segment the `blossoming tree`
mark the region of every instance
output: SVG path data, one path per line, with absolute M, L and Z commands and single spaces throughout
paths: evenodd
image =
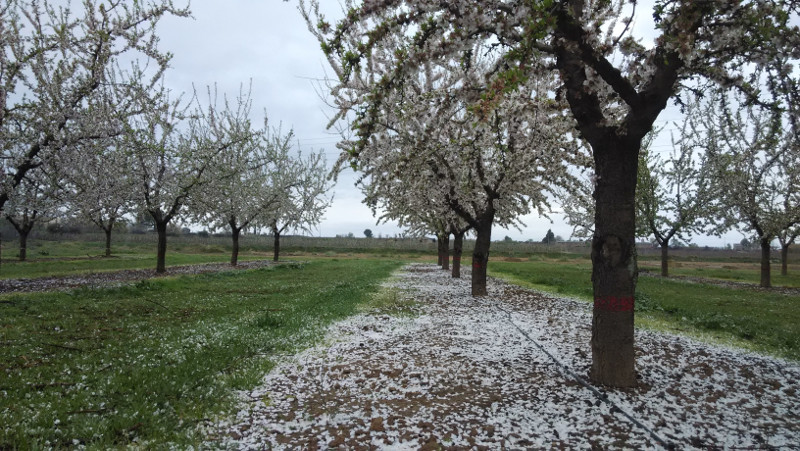
M 650 13 L 655 20 L 655 40 L 646 41 L 634 35 L 633 21 L 639 1 L 556 0 L 543 2 L 497 0 L 466 2 L 372 0 L 357 4 L 348 1 L 346 16 L 333 26 L 313 7 L 304 9 L 316 16 L 312 23 L 324 38 L 322 51 L 343 63 L 340 73 L 347 80 L 368 69 L 373 54 L 389 42 L 394 50 L 389 68 L 370 80 L 371 88 L 359 101 L 353 125 L 360 139 L 353 150 L 356 155 L 380 129 L 378 120 L 382 106 L 430 61 L 462 61 L 478 41 L 492 47 L 499 57 L 477 105 L 486 105 L 509 92 L 540 67 L 536 62 L 544 59 L 561 80 L 555 95 L 566 100 L 582 137 L 592 146 L 595 170 L 595 231 L 592 248 L 594 298 L 592 346 L 593 353 L 592 378 L 598 383 L 619 386 L 635 386 L 633 331 L 633 313 L 636 278 L 635 245 L 635 190 L 640 142 L 685 79 L 701 77 L 711 82 L 748 91 L 748 71 L 756 64 L 772 60 L 776 54 L 798 56 L 800 30 L 790 22 L 798 17 L 799 4 L 781 0 L 762 0 L 750 2 L 675 0 L 656 0 Z
M 0 142 L 2 146 L 3 171 L 0 175 L 0 210 L 29 172 L 41 167 L 51 155 L 79 142 L 116 133 L 118 129 L 108 129 L 109 122 L 103 119 L 104 109 L 97 109 L 96 96 L 106 89 L 124 90 L 130 88 L 132 92 L 142 92 L 158 80 L 168 64 L 170 56 L 157 48 L 156 26 L 164 15 L 188 16 L 188 9 L 175 7 L 171 1 L 116 1 L 108 3 L 95 0 L 84 0 L 78 5 L 65 6 L 54 1 L 6 0 L 0 8 Z M 149 70 L 141 70 L 135 62 L 129 69 L 122 70 L 122 62 L 138 58 L 148 59 Z M 119 102 L 130 103 L 131 95 L 116 96 Z M 118 110 L 126 110 L 126 105 L 117 103 Z
M 171 101 L 166 89 L 156 93 L 143 105 L 141 114 L 132 118 L 125 144 L 130 151 L 131 158 L 128 166 L 135 183 L 134 198 L 139 208 L 149 214 L 153 219 L 158 237 L 156 272 L 163 273 L 166 269 L 165 262 L 168 225 L 175 219 L 188 213 L 185 208 L 192 196 L 197 194 L 202 186 L 213 182 L 214 171 L 210 169 L 220 156 L 238 145 L 253 139 L 249 120 L 250 104 L 249 93 L 240 95 L 233 103 L 226 99 L 221 107 L 217 106 L 216 95 L 209 87 L 209 102 L 204 108 L 193 100 L 185 105 L 180 98 Z

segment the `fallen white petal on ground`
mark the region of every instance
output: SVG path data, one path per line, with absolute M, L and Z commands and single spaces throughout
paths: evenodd
M 331 326 L 325 345 L 303 352 L 275 368 L 255 391 L 243 395 L 243 407 L 236 417 L 214 425 L 208 433 L 212 440 L 208 445 L 229 449 L 346 448 L 350 449 L 533 448 L 565 446 L 569 448 L 657 448 L 661 446 L 648 431 L 636 426 L 617 409 L 627 412 L 663 440 L 681 449 L 695 447 L 752 448 L 793 447 L 800 443 L 800 366 L 796 363 L 700 343 L 687 338 L 637 330 L 637 368 L 641 386 L 630 390 L 601 390 L 613 404 L 604 402 L 574 379 L 530 340 L 534 340 L 573 373 L 585 377 L 590 365 L 591 306 L 574 300 L 556 298 L 490 279 L 488 298 L 471 297 L 468 271 L 463 279 L 451 279 L 448 273 L 431 265 L 410 265 L 394 281 L 401 295 L 420 301 L 415 317 L 394 316 L 373 312 L 356 316 Z

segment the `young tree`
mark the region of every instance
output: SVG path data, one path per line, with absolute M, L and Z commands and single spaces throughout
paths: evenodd
M 133 212 L 133 194 L 135 187 L 128 166 L 129 158 L 120 147 L 122 140 L 118 138 L 108 138 L 96 140 L 85 141 L 70 152 L 63 152 L 53 159 L 66 170 L 62 182 L 66 187 L 67 202 L 71 210 L 100 228 L 105 233 L 105 257 L 111 257 L 112 232 L 125 215 Z
M 215 96 L 209 87 L 209 103 L 205 110 L 199 104 L 193 107 L 190 114 L 186 114 L 194 102 L 184 105 L 180 99 L 170 101 L 168 93 L 164 91 L 156 94 L 142 109 L 143 113 L 132 119 L 126 142 L 132 156 L 129 166 L 136 184 L 135 197 L 139 208 L 147 212 L 153 219 L 158 238 L 156 272 L 161 273 L 166 271 L 165 261 L 168 225 L 182 214 L 192 195 L 196 194 L 203 185 L 213 182 L 213 171 L 209 170 L 220 155 L 251 139 L 252 135 L 249 119 L 250 105 L 249 93 L 238 97 L 234 106 L 225 99 L 223 107 L 218 109 Z
M 661 249 L 661 276 L 668 277 L 668 252 L 670 241 L 675 237 L 680 238 L 685 234 L 697 233 L 704 228 L 703 219 L 709 217 L 715 198 L 715 191 L 709 186 L 710 182 L 705 165 L 705 158 L 702 154 L 702 143 L 692 139 L 697 133 L 691 129 L 698 116 L 706 113 L 696 103 L 690 107 L 688 116 L 682 126 L 680 139 L 672 138 L 672 152 L 667 159 L 663 160 L 649 149 L 656 132 L 648 136 L 641 152 L 638 173 L 636 200 L 638 229 L 641 236 L 653 236 Z
M 784 130 L 785 119 L 779 111 L 761 106 L 744 104 L 743 100 L 720 92 L 705 116 L 707 133 L 709 167 L 719 194 L 720 207 L 718 211 L 720 223 L 716 230 L 720 232 L 742 224 L 754 235 L 761 247 L 761 269 L 760 286 L 771 287 L 771 267 L 770 263 L 771 243 L 783 231 L 800 224 L 800 187 L 796 182 L 800 177 L 800 148 L 797 144 L 797 135 L 791 130 Z
M 332 197 L 328 197 L 327 193 L 333 188 L 329 177 L 323 152 L 311 153 L 305 159 L 299 151 L 295 156 L 280 160 L 280 164 L 272 174 L 270 184 L 272 186 L 275 200 L 270 209 L 265 212 L 261 220 L 262 224 L 270 228 L 274 239 L 273 254 L 273 260 L 278 262 L 280 253 L 280 238 L 286 230 L 299 230 L 310 232 L 322 220 L 322 216 L 332 202 Z M 284 144 L 284 150 L 289 156 L 290 145 L 287 140 Z M 354 237 L 351 232 L 347 237 Z
M 158 79 L 171 58 L 157 48 L 156 26 L 164 15 L 189 16 L 188 8 L 176 8 L 171 1 L 149 2 L 124 0 L 105 3 L 94 0 L 83 0 L 79 6 L 63 5 L 47 0 L 6 0 L 0 10 L 0 140 L 4 167 L 0 177 L 0 210 L 29 172 L 41 167 L 50 156 L 81 141 L 118 133 L 118 129 L 108 129 L 103 110 L 96 109 L 95 97 L 104 89 L 146 88 Z M 148 58 L 150 68 L 148 76 L 135 65 L 126 71 L 120 70 L 120 62 L 138 57 Z M 126 111 L 130 96 L 119 96 L 118 111 Z
M 477 105 L 487 105 L 508 92 L 541 65 L 534 62 L 544 57 L 553 63 L 562 83 L 557 95 L 565 97 L 583 138 L 591 145 L 595 166 L 595 231 L 592 247 L 594 302 L 592 346 L 593 354 L 592 378 L 598 383 L 616 386 L 635 386 L 633 334 L 633 313 L 636 278 L 635 243 L 635 191 L 639 148 L 643 139 L 670 98 L 678 92 L 682 81 L 700 76 L 715 83 L 747 89 L 748 71 L 756 64 L 780 54 L 796 56 L 800 35 L 798 27 L 790 25 L 800 10 L 798 3 L 779 0 L 750 2 L 676 0 L 654 2 L 655 36 L 651 45 L 632 35 L 632 23 L 638 2 L 567 0 L 540 2 L 493 0 L 480 3 L 460 2 L 376 0 L 357 6 L 350 2 L 346 17 L 333 27 L 319 14 L 309 23 L 325 36 L 323 52 L 342 61 L 345 80 L 369 68 L 370 56 L 390 40 L 401 40 L 387 71 L 372 79 L 371 88 L 359 103 L 354 127 L 361 139 L 353 152 L 360 152 L 377 130 L 380 107 L 432 60 L 461 60 L 478 42 L 490 44 L 499 57 Z
M 794 227 L 787 228 L 778 233 L 778 237 L 781 248 L 781 275 L 785 276 L 788 275 L 788 257 L 789 247 L 794 244 L 797 237 L 800 236 L 800 226 L 795 225 Z
M 27 244 L 30 233 L 35 225 L 49 221 L 57 214 L 57 210 L 62 204 L 60 188 L 56 182 L 57 178 L 51 168 L 47 171 L 42 170 L 27 174 L 16 188 L 4 207 L 3 212 L 5 217 L 18 233 L 19 239 L 19 260 L 24 262 L 27 258 Z

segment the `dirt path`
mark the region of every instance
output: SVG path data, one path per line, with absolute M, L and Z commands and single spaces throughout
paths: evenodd
M 800 365 L 703 344 L 681 337 L 645 332 L 637 332 L 637 366 L 641 383 L 636 390 L 594 392 L 578 383 L 571 375 L 585 376 L 589 367 L 590 310 L 586 303 L 554 298 L 492 280 L 489 289 L 492 296 L 480 300 L 469 295 L 469 274 L 457 281 L 432 265 L 412 265 L 393 282 L 403 296 L 420 301 L 416 315 L 402 317 L 370 312 L 331 326 L 325 344 L 296 356 L 275 368 L 255 391 L 242 394 L 242 407 L 237 416 L 209 427 L 210 446 L 228 449 L 302 448 L 391 449 L 518 449 L 552 447 L 652 448 L 669 447 L 790 447 L 800 443 Z M 547 354 L 555 355 L 566 370 Z M 636 426 L 625 413 L 641 424 Z
M 38 292 L 70 289 L 84 286 L 91 287 L 106 287 L 118 284 L 134 282 L 157 277 L 184 274 L 195 274 L 217 272 L 235 269 L 250 269 L 268 266 L 274 263 L 270 260 L 240 262 L 236 268 L 231 267 L 229 263 L 219 263 L 173 266 L 168 267 L 165 273 L 158 275 L 154 269 L 142 269 L 124 270 L 90 273 L 77 275 L 18 279 L 0 279 L 0 293 L 25 292 Z

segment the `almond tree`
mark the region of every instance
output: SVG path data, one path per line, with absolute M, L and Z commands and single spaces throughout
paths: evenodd
M 83 142 L 72 151 L 60 153 L 53 161 L 65 168 L 65 174 L 61 183 L 65 185 L 68 206 L 73 213 L 88 220 L 102 230 L 105 235 L 105 257 L 111 257 L 112 232 L 127 213 L 133 213 L 133 194 L 135 187 L 128 167 L 129 157 L 120 146 L 122 140 L 118 138 L 107 138 Z
M 340 142 L 342 150 L 355 149 L 352 153 L 343 153 L 343 159 L 364 173 L 363 183 L 392 185 L 397 177 L 410 186 L 430 180 L 447 207 L 471 227 L 477 236 L 472 258 L 472 295 L 487 295 L 487 270 L 493 225 L 509 226 L 517 223 L 517 218 L 535 209 L 541 212 L 549 210 L 547 194 L 563 183 L 571 183 L 568 164 L 583 164 L 579 146 L 570 138 L 574 123 L 563 115 L 564 108 L 550 94 L 554 78 L 545 73 L 512 82 L 502 94 L 473 107 L 491 79 L 493 64 L 491 47 L 478 46 L 463 61 L 426 65 L 416 78 L 405 80 L 403 88 L 386 94 L 386 102 L 376 106 L 369 140 Z M 362 72 L 345 79 L 346 63 L 330 57 L 329 62 L 340 77 L 339 84 L 331 89 L 340 117 L 358 113 L 362 96 L 369 95 L 370 79 L 380 78 L 398 47 L 394 40 L 388 47 L 372 53 Z M 444 267 L 447 261 L 445 244 L 450 232 L 447 223 L 442 217 L 441 226 L 435 228 L 441 245 L 441 263 Z M 397 198 L 398 190 L 376 189 L 401 205 L 409 202 Z M 410 190 L 410 196 L 424 195 L 428 190 Z M 324 41 L 324 36 L 317 32 L 317 37 Z
M 168 65 L 170 56 L 157 48 L 156 26 L 164 15 L 189 16 L 188 8 L 176 8 L 170 0 L 156 2 L 123 0 L 106 3 L 94 0 L 84 0 L 77 6 L 62 6 L 61 2 L 42 0 L 6 0 L 0 8 L 0 142 L 2 146 L 3 169 L 0 175 L 0 210 L 13 194 L 13 190 L 22 182 L 28 172 L 42 166 L 50 156 L 78 142 L 119 132 L 107 129 L 108 122 L 101 119 L 103 111 L 94 108 L 94 99 L 100 91 L 112 85 L 117 89 L 150 87 Z M 128 70 L 120 70 L 120 62 L 144 58 L 148 60 L 149 71 L 140 70 L 135 64 Z M 121 101 L 130 102 L 130 97 L 120 96 Z M 126 105 L 117 105 L 119 110 L 126 110 Z
M 165 261 L 168 225 L 175 219 L 187 214 L 185 207 L 202 186 L 213 182 L 213 173 L 210 169 L 220 155 L 251 139 L 252 135 L 249 119 L 250 107 L 249 93 L 239 97 L 233 106 L 225 99 L 223 107 L 218 108 L 215 95 L 209 87 L 209 103 L 204 109 L 194 100 L 184 105 L 180 98 L 171 101 L 167 91 L 159 92 L 143 106 L 141 115 L 132 118 L 126 141 L 131 157 L 129 168 L 136 187 L 134 193 L 136 204 L 153 218 L 158 238 L 156 271 L 162 274 L 166 269 Z
M 270 206 L 264 213 L 258 222 L 271 230 L 274 242 L 273 253 L 273 260 L 278 262 L 280 253 L 280 237 L 288 230 L 297 230 L 311 232 L 322 219 L 324 213 L 332 202 L 332 196 L 328 198 L 328 193 L 332 188 L 332 181 L 328 176 L 324 154 L 311 152 L 306 158 L 298 151 L 295 156 L 290 156 L 289 138 L 291 134 L 281 141 L 281 146 L 278 151 L 289 158 L 279 158 L 270 174 L 269 185 L 271 189 Z
M 30 233 L 35 225 L 52 220 L 57 215 L 59 207 L 63 206 L 63 200 L 54 167 L 47 170 L 41 170 L 29 173 L 19 184 L 7 201 L 3 211 L 4 216 L 12 225 L 19 235 L 19 260 L 24 262 L 27 258 L 27 244 Z
M 785 116 L 774 109 L 756 105 L 744 105 L 741 99 L 720 92 L 705 116 L 709 164 L 718 192 L 720 207 L 718 211 L 719 225 L 715 231 L 720 232 L 742 225 L 754 235 L 761 247 L 761 267 L 760 286 L 771 287 L 771 267 L 770 262 L 771 244 L 778 235 L 800 224 L 800 186 L 797 182 L 800 178 L 800 147 L 797 142 L 797 136 L 792 127 L 785 128 Z
M 800 235 L 800 225 L 795 225 L 795 226 L 787 228 L 778 233 L 778 238 L 781 248 L 780 254 L 781 256 L 781 275 L 785 276 L 788 275 L 788 254 L 790 246 L 795 243 L 796 238 Z
M 598 383 L 616 386 L 635 386 L 633 331 L 634 296 L 636 281 L 635 240 L 635 196 L 638 155 L 643 137 L 686 79 L 699 79 L 755 94 L 750 76 L 753 66 L 788 55 L 797 60 L 800 30 L 789 23 L 797 19 L 800 6 L 795 1 L 763 0 L 748 2 L 676 0 L 655 2 L 650 14 L 655 20 L 655 38 L 650 43 L 634 35 L 632 25 L 638 1 L 555 0 L 546 2 L 495 0 L 474 2 L 372 0 L 361 3 L 347 2 L 346 16 L 333 26 L 318 13 L 312 23 L 325 38 L 322 51 L 343 63 L 341 74 L 347 80 L 368 69 L 371 56 L 389 42 L 394 50 L 389 69 L 372 79 L 371 87 L 358 103 L 353 124 L 359 138 L 352 152 L 359 153 L 379 129 L 379 113 L 383 105 L 430 61 L 462 61 L 478 41 L 491 47 L 498 56 L 490 82 L 485 85 L 477 107 L 492 103 L 541 67 L 551 67 L 561 80 L 556 95 L 566 100 L 581 136 L 590 144 L 594 158 L 596 217 L 592 250 L 594 298 L 591 377 Z M 543 58 L 551 64 L 536 64 Z
M 705 112 L 696 105 L 692 105 L 688 118 L 682 125 L 680 138 L 671 137 L 672 150 L 668 158 L 663 160 L 649 149 L 656 132 L 645 138 L 640 156 L 636 196 L 637 220 L 640 236 L 652 235 L 661 249 L 661 276 L 668 277 L 668 251 L 671 240 L 703 230 L 705 226 L 705 220 L 711 213 L 711 209 L 715 204 L 715 191 L 711 188 L 704 157 L 700 143 L 695 142 L 692 138 L 696 133 L 692 128 L 694 117 Z
M 293 131 L 283 134 L 281 127 L 270 128 L 265 118 L 264 129 L 253 131 L 251 139 L 235 144 L 229 151 L 221 153 L 215 160 L 211 170 L 213 183 L 206 184 L 202 189 L 203 194 L 195 198 L 193 208 L 198 213 L 198 220 L 208 223 L 210 231 L 229 228 L 232 238 L 231 266 L 236 266 L 238 262 L 239 241 L 242 230 L 259 223 L 268 215 L 281 208 L 286 197 L 301 181 L 300 165 L 294 164 L 290 153 L 292 149 Z

